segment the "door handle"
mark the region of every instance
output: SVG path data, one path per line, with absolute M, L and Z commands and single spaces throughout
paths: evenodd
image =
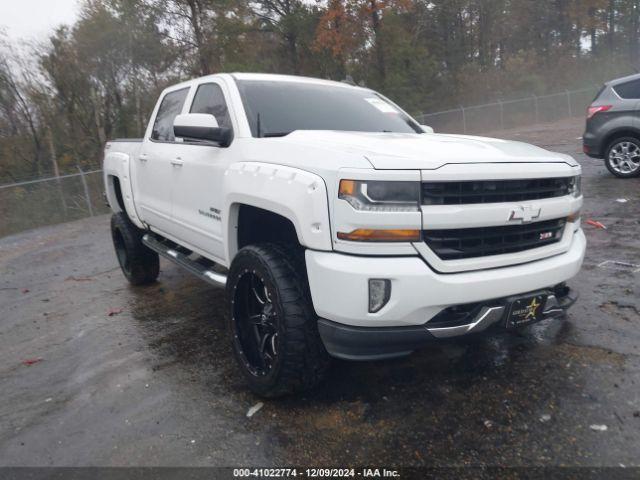
M 148 159 L 148 155 L 143 153 L 144 154 L 140 154 L 138 158 L 140 162 L 146 162 Z
M 180 157 L 178 157 L 170 161 L 170 163 L 175 167 L 182 167 L 182 166 L 184 163 Z

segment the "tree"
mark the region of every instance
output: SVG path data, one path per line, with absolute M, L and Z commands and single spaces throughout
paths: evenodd
M 27 164 L 29 173 L 34 176 L 42 173 L 42 165 L 45 149 L 42 131 L 38 117 L 38 112 L 31 101 L 30 96 L 36 87 L 35 78 L 30 72 L 30 66 L 20 56 L 10 53 L 10 46 L 5 39 L 0 39 L 0 137 L 2 157 L 11 160 L 4 162 L 0 162 L 0 172 L 5 175 L 15 180 L 17 176 L 13 170 L 21 171 L 20 166 L 16 165 L 16 161 Z
M 299 0 L 258 0 L 253 3 L 253 11 L 266 30 L 275 33 L 283 42 L 286 48 L 289 64 L 290 71 L 295 74 L 300 74 L 299 42 L 299 38 L 301 34 L 299 27 L 308 11 L 304 4 Z
M 106 139 L 123 136 L 141 136 L 160 90 L 185 78 L 225 71 L 251 71 L 301 74 L 342 80 L 350 76 L 358 83 L 377 88 L 415 113 L 531 93 L 543 93 L 594 84 L 616 76 L 632 73 L 639 63 L 640 0 L 380 0 L 144 0 L 82 0 L 82 11 L 76 24 L 57 29 L 44 44 L 18 48 L 4 39 L 0 48 L 0 180 L 15 179 L 46 174 L 53 168 L 49 159 L 56 159 L 64 173 L 77 165 L 98 166 Z

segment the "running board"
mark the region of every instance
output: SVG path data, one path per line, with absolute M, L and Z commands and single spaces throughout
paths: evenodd
M 177 264 L 203 280 L 215 286 L 226 286 L 227 276 L 224 274 L 210 270 L 210 267 L 205 266 L 191 259 L 186 255 L 169 246 L 165 245 L 151 234 L 145 234 L 142 238 L 142 243 L 149 248 L 165 258 Z

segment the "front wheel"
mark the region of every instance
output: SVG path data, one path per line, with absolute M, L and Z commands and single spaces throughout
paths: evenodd
M 232 337 L 232 346 L 237 362 L 251 390 L 261 396 L 275 397 L 311 388 L 319 383 L 325 374 L 329 361 L 317 328 L 317 320 L 306 285 L 307 281 L 304 264 L 292 250 L 272 243 L 244 247 L 236 256 L 231 266 L 227 281 L 227 307 Z
M 633 137 L 624 137 L 615 140 L 610 144 L 606 151 L 605 162 L 607 169 L 614 175 L 620 178 L 630 178 L 640 175 L 640 140 Z

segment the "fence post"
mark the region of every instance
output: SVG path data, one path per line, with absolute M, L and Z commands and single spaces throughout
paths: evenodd
M 504 115 L 503 102 L 499 99 L 496 101 L 499 103 L 500 113 L 500 129 L 503 130 L 504 130 Z
M 84 171 L 83 171 L 79 165 L 77 167 L 78 171 L 79 169 L 81 179 L 83 186 L 86 201 L 90 216 L 94 216 L 93 211 L 93 210 L 90 198 L 88 185 L 86 180 Z
M 460 106 L 460 109 L 462 114 L 463 130 L 463 134 L 466 134 L 467 132 L 466 118 L 465 109 L 463 106 Z
M 50 127 L 48 127 L 46 132 L 46 136 L 49 149 L 50 158 L 53 166 L 54 174 L 56 178 L 57 187 L 61 202 L 65 219 L 67 218 L 67 206 L 61 181 L 60 179 L 60 175 L 55 147 L 53 140 L 53 135 Z
M 567 100 L 569 117 L 573 117 L 572 110 L 571 99 L 570 92 L 569 90 L 565 90 L 567 94 Z

